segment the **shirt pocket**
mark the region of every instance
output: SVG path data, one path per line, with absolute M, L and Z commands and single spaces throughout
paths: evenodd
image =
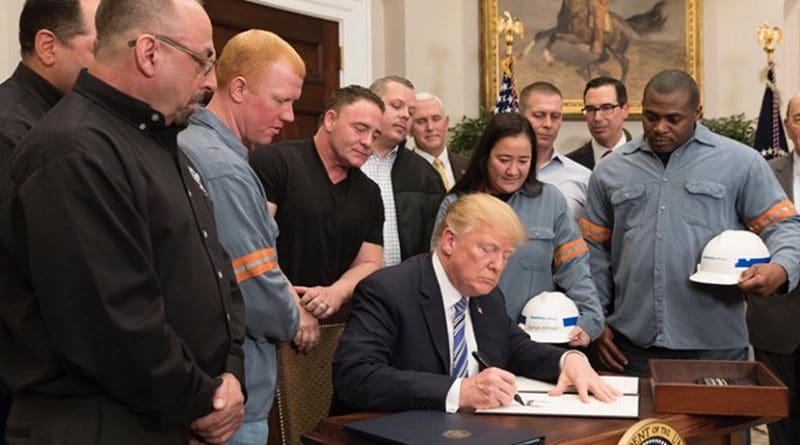
M 520 266 L 525 269 L 534 269 L 539 270 L 543 269 L 550 270 L 552 267 L 553 253 L 554 249 L 553 245 L 555 234 L 552 228 L 544 227 L 527 227 L 528 235 L 528 240 L 526 244 L 519 249 L 518 253 L 520 254 L 519 261 Z
M 635 186 L 624 187 L 614 192 L 611 197 L 611 204 L 613 207 L 614 220 L 618 222 L 618 226 L 625 231 L 629 230 L 640 225 L 644 215 L 643 208 L 645 204 L 646 196 L 645 185 L 633 185 Z
M 712 229 L 720 229 L 724 227 L 725 211 L 725 203 L 726 189 L 725 185 L 713 181 L 697 180 L 686 181 L 684 188 L 686 192 L 683 218 L 691 224 Z

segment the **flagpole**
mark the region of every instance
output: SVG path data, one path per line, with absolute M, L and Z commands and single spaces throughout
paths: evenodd
M 513 18 L 508 11 L 504 11 L 504 17 L 497 17 L 497 25 L 498 33 L 502 34 L 506 47 L 506 57 L 500 62 L 500 66 L 502 73 L 502 77 L 494 110 L 494 114 L 506 112 L 516 112 L 518 109 L 518 101 L 514 85 L 513 68 L 513 46 L 515 34 L 524 39 L 524 24 L 517 18 Z
M 764 71 L 763 79 L 766 84 L 761 110 L 759 114 L 757 127 L 755 133 L 754 148 L 759 151 L 765 159 L 770 159 L 784 155 L 788 150 L 785 135 L 780 116 L 780 96 L 777 85 L 774 55 L 776 46 L 783 42 L 783 34 L 779 27 L 770 27 L 768 23 L 764 22 L 757 29 L 757 36 L 767 57 L 767 65 Z

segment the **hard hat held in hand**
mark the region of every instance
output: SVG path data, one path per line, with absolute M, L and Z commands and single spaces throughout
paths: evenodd
M 521 327 L 534 341 L 542 343 L 566 343 L 570 342 L 569 333 L 576 326 L 579 313 L 578 309 L 573 301 L 561 292 L 542 292 L 528 301 L 522 311 L 518 321 Z
M 733 285 L 737 284 L 742 272 L 755 264 L 769 263 L 771 257 L 768 249 L 760 237 L 752 232 L 743 230 L 726 230 L 709 241 L 704 248 L 696 273 L 690 276 L 691 281 L 699 283 L 723 285 Z

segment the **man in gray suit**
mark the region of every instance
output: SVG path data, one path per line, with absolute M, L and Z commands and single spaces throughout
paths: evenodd
M 800 375 L 800 331 L 797 327 L 797 321 L 800 317 L 800 288 L 796 288 L 790 293 L 763 298 L 754 297 L 748 300 L 747 317 L 750 342 L 754 346 L 756 359 L 764 363 L 780 377 L 789 389 L 790 412 L 788 418 L 768 425 L 770 445 L 800 444 L 800 394 L 798 394 L 798 382 Z M 800 201 L 800 180 L 797 176 L 800 168 L 800 94 L 796 94 L 789 102 L 785 122 L 786 132 L 791 140 L 794 148 L 791 154 L 773 160 L 769 163 L 785 192 L 795 205 Z

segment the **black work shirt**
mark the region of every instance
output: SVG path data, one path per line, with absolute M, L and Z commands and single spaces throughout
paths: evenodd
M 23 137 L 62 97 L 62 92 L 22 63 L 19 63 L 12 76 L 0 85 L 0 168 L 6 164 L 16 146 Z
M 332 184 L 312 139 L 276 143 L 261 147 L 254 151 L 249 158 L 251 165 L 263 183 L 268 201 L 277 205 L 276 219 L 280 231 L 277 241 L 280 267 L 293 284 L 303 286 L 329 286 L 340 278 L 351 266 L 364 242 L 383 245 L 382 231 L 384 216 L 379 187 L 358 169 L 351 169 L 345 179 L 336 184 Z
M 0 329 L 0 374 L 15 394 L 34 393 L 55 396 L 106 394 L 134 410 L 153 416 L 166 424 L 183 424 L 210 412 L 218 376 L 227 370 L 243 382 L 243 303 L 233 277 L 230 261 L 218 244 L 211 205 L 190 162 L 177 147 L 176 138 L 181 127 L 166 125 L 162 114 L 83 71 L 72 89 L 20 144 L 10 162 L 10 175 L 0 186 L 0 238 L 5 252 L 0 252 L 0 305 L 4 329 Z

